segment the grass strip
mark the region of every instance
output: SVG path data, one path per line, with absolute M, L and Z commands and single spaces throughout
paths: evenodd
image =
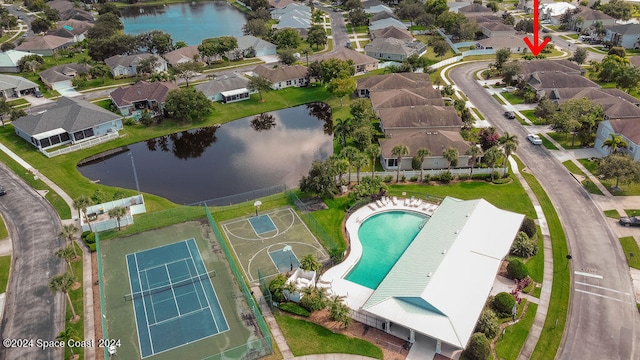
M 631 268 L 640 269 L 640 248 L 632 235 L 627 237 L 623 237 L 619 239 L 622 246 L 628 263 Z
M 380 348 L 369 342 L 361 339 L 353 338 L 340 334 L 333 333 L 328 329 L 314 323 L 302 320 L 295 319 L 288 316 L 280 315 L 274 315 L 274 316 L 286 339 L 294 356 L 301 356 L 313 354 L 329 354 L 336 353 L 360 355 L 379 359 L 383 359 L 383 354 Z
M 611 209 L 613 210 L 605 210 L 604 212 L 605 216 L 609 217 L 610 218 L 618 219 L 620 216 L 619 212 L 615 209 Z
M 572 174 L 578 175 L 585 176 L 585 175 L 579 167 L 571 160 L 567 160 L 562 163 Z
M 509 103 L 515 105 L 520 104 L 524 104 L 524 99 L 521 97 L 512 93 L 512 92 L 503 91 L 501 94 Z
M 538 305 L 533 303 L 528 303 L 524 317 L 520 321 L 513 325 L 505 328 L 503 334 L 499 334 L 500 340 L 495 344 L 495 349 L 499 359 L 517 359 L 520 351 L 525 342 L 534 320 Z
M 12 256 L 1 256 L 0 259 L 0 293 L 2 293 L 6 292 L 8 281 L 10 271 L 11 257 Z
M 640 215 L 640 210 L 638 209 L 625 209 L 626 214 L 629 216 L 636 216 Z
M 493 94 L 492 96 L 499 104 L 504 105 L 505 105 L 505 103 L 497 94 Z
M 81 341 L 84 340 L 84 314 L 83 291 L 83 254 L 81 249 L 78 245 L 74 243 L 75 248 L 78 255 L 78 260 L 72 262 L 73 274 L 80 285 L 77 289 L 68 291 L 75 311 L 80 317 L 78 321 L 72 324 L 70 320 L 72 316 L 71 308 L 68 306 L 68 302 L 65 298 L 66 313 L 65 320 L 65 325 L 66 329 L 71 329 L 77 339 Z M 84 359 L 84 348 L 74 348 L 74 353 L 79 356 L 79 360 Z M 65 359 L 70 358 L 71 354 L 70 347 L 65 346 Z M 69 267 L 65 264 L 67 271 Z
M 1 215 L 0 218 L 0 239 L 4 239 L 8 237 L 9 236 L 8 231 L 5 224 L 4 220 Z

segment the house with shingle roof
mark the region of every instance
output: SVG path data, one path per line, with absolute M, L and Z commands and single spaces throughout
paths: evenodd
M 413 170 L 412 165 L 412 158 L 417 154 L 417 150 L 423 148 L 429 149 L 432 155 L 425 158 L 422 164 L 422 169 L 448 169 L 449 163 L 442 155 L 444 150 L 452 147 L 458 150 L 459 155 L 457 167 L 468 167 L 468 156 L 464 154 L 470 147 L 469 143 L 463 139 L 458 128 L 457 130 L 426 130 L 400 133 L 391 137 L 382 138 L 379 140 L 381 152 L 381 162 L 385 171 L 390 171 L 397 170 L 397 156 L 392 153 L 393 148 L 397 145 L 405 145 L 409 150 L 409 154 L 405 156 L 401 159 L 400 170 Z
M 600 122 L 597 128 L 594 148 L 605 156 L 609 154 L 609 149 L 604 146 L 604 142 L 610 138 L 610 134 L 621 136 L 623 140 L 627 142 L 628 148 L 624 149 L 619 147 L 619 151 L 631 155 L 635 161 L 640 161 L 640 117 L 618 119 L 617 118 L 607 119 Z
M 527 77 L 531 74 L 537 72 L 561 72 L 567 74 L 574 74 L 579 75 L 583 74 L 587 71 L 575 63 L 565 59 L 556 60 L 542 59 L 534 59 L 536 60 L 522 61 L 518 61 L 520 68 L 519 76 L 523 77 Z
M 369 20 L 372 22 L 389 18 L 392 18 L 400 21 L 401 20 L 399 17 L 392 13 L 386 12 L 379 12 L 372 15 Z
M 636 49 L 640 47 L 640 24 L 632 23 L 626 24 L 618 24 L 606 27 L 606 33 L 603 39 L 606 42 L 610 42 L 614 46 L 620 46 L 626 49 Z
M 396 89 L 370 92 L 370 97 L 373 109 L 376 110 L 386 108 L 395 108 L 411 106 L 431 105 L 444 106 L 445 104 L 442 98 L 440 91 L 430 86 L 407 89 Z
M 92 103 L 80 99 L 63 97 L 42 110 L 12 121 L 16 134 L 40 150 L 56 146 L 84 141 L 117 132 L 123 128 L 121 117 Z
M 170 91 L 178 89 L 178 86 L 170 82 L 153 82 L 139 81 L 131 86 L 118 88 L 110 93 L 110 97 L 113 103 L 117 108 L 120 113 L 124 116 L 138 114 L 145 110 L 149 110 L 153 113 L 158 114 L 163 114 L 164 104 L 166 100 L 167 96 Z
M 68 47 L 74 44 L 74 40 L 73 39 L 52 35 L 48 35 L 40 36 L 36 35 L 27 37 L 22 43 L 14 49 L 17 50 L 37 54 L 44 56 L 52 56 L 55 52 Z
M 370 71 L 377 70 L 378 66 L 379 60 L 353 50 L 345 48 L 339 48 L 333 53 L 328 53 L 319 55 L 316 59 L 321 61 L 334 58 L 346 61 L 352 61 L 354 65 L 354 70 L 356 75 L 362 74 Z
M 600 88 L 600 86 L 594 82 L 580 75 L 574 74 L 567 74 L 557 71 L 558 72 L 539 71 L 530 74 L 526 80 L 527 84 L 537 91 L 538 99 L 551 93 L 552 90 L 562 88 L 585 88 L 589 87 L 596 88 Z
M 370 14 L 375 14 L 384 12 L 393 14 L 393 9 L 383 4 L 378 4 L 380 5 L 376 5 L 364 8 L 365 13 Z
M 254 68 L 253 72 L 255 75 L 262 76 L 272 82 L 272 89 L 277 90 L 288 87 L 302 87 L 308 85 L 308 71 L 307 67 L 299 65 L 281 66 L 275 68 L 271 68 L 264 65 L 259 65 Z
M 625 92 L 615 88 L 594 88 L 591 87 L 587 88 L 562 88 L 554 89 L 549 93 L 548 98 L 553 101 L 559 104 L 575 98 L 587 98 L 591 100 L 612 98 L 626 101 L 636 106 L 640 105 L 640 100 Z
M 91 68 L 91 66 L 87 64 L 69 63 L 71 64 L 65 64 L 52 67 L 39 73 L 40 78 L 46 86 L 54 90 L 65 89 L 73 87 L 72 82 L 75 76 L 82 73 L 88 74 Z
M 0 72 L 5 73 L 7 72 L 12 73 L 16 73 L 20 72 L 20 68 L 18 64 L 23 57 L 32 55 L 31 53 L 17 50 L 9 50 L 0 53 Z
M 393 38 L 377 38 L 365 45 L 365 54 L 370 57 L 389 61 L 398 61 L 400 62 L 414 54 L 420 56 L 424 54 L 427 50 L 427 45 L 415 40 L 410 40 L 410 41 Z
M 356 95 L 359 97 L 369 97 L 371 92 L 396 89 L 406 89 L 426 87 L 432 86 L 429 74 L 423 73 L 392 73 L 394 74 L 376 75 L 363 78 L 357 80 Z
M 495 13 L 488 7 L 481 4 L 476 3 L 472 3 L 472 4 L 458 8 L 458 13 L 465 15 L 468 18 L 476 17 L 477 16 L 481 16 L 494 15 Z
M 0 97 L 6 98 L 19 97 L 30 94 L 38 90 L 38 85 L 35 83 L 29 80 L 19 76 L 9 75 L 0 74 Z
M 162 58 L 160 56 L 148 53 L 140 53 L 142 54 L 126 55 L 116 55 L 109 58 L 105 59 L 105 63 L 109 66 L 114 77 L 132 77 L 138 75 L 138 70 L 137 68 L 142 61 L 154 57 L 157 59 L 157 64 L 153 72 L 158 73 L 167 71 L 167 62 Z
M 592 26 L 597 22 L 602 23 L 605 27 L 615 25 L 616 23 L 616 19 L 598 10 L 594 10 L 588 7 L 584 6 L 579 6 L 577 12 L 572 15 L 571 31 L 572 30 L 579 32 Z
M 79 42 L 83 41 L 86 37 L 87 32 L 95 25 L 89 22 L 80 20 L 70 19 L 71 20 L 60 21 L 56 23 L 56 29 L 49 30 L 47 33 L 49 35 L 53 35 L 66 38 L 70 38 L 74 40 L 74 42 Z
M 422 130 L 430 129 L 430 130 L 453 131 L 459 132 L 463 124 L 454 107 L 450 106 L 422 105 L 424 106 L 409 106 L 393 108 L 387 108 L 377 109 L 376 112 L 380 120 L 380 126 L 382 131 L 386 137 L 391 137 L 396 136 L 402 133 L 411 133 Z
M 194 61 L 199 61 L 203 59 L 198 49 L 198 46 L 188 46 L 176 49 L 172 51 L 165 53 L 163 56 L 169 65 L 174 66 L 181 63 L 189 62 Z
M 196 90 L 201 92 L 210 100 L 225 103 L 241 101 L 250 99 L 250 93 L 256 93 L 257 91 L 251 92 L 248 88 L 248 80 L 244 77 L 236 75 L 230 76 L 225 75 L 223 76 L 219 76 L 212 80 L 193 86 Z
M 239 59 L 245 57 L 249 57 L 272 56 L 277 55 L 277 47 L 276 45 L 251 35 L 246 35 L 241 37 L 237 38 L 237 48 L 232 51 L 227 53 L 226 56 L 232 60 Z
M 391 17 L 387 18 L 386 18 L 370 22 L 369 31 L 377 30 L 386 28 L 390 26 L 394 26 L 398 28 L 404 29 L 408 29 L 408 26 L 401 21 Z
M 515 36 L 516 32 L 515 28 L 513 26 L 505 24 L 501 22 L 484 22 L 479 25 L 481 31 L 485 36 L 490 37 L 498 37 Z
M 268 2 L 271 8 L 283 8 L 291 4 L 295 4 L 295 1 L 293 0 L 268 0 Z
M 414 39 L 413 35 L 409 31 L 405 29 L 394 26 L 390 26 L 385 28 L 370 31 L 372 39 L 383 38 L 394 38 L 407 41 L 410 41 Z
M 508 36 L 503 36 L 487 38 L 476 41 L 476 48 L 478 49 L 495 50 L 504 49 L 504 48 L 508 49 L 513 53 L 519 53 L 524 51 L 527 47 L 523 40 L 523 36 L 517 36 L 512 35 Z
M 91 12 L 80 8 L 74 2 L 66 0 L 55 0 L 47 2 L 47 5 L 53 9 L 57 10 L 62 20 L 68 20 L 72 19 L 76 20 L 93 22 L 95 20 Z

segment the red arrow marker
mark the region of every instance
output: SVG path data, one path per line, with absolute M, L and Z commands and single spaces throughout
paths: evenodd
M 534 27 L 533 32 L 533 44 L 526 36 L 523 40 L 529 48 L 534 56 L 537 56 L 541 51 L 549 42 L 550 38 L 544 39 L 541 44 L 538 44 L 539 40 L 539 31 L 538 33 L 539 27 L 539 0 L 534 0 L 534 17 L 533 22 L 534 20 L 533 27 Z

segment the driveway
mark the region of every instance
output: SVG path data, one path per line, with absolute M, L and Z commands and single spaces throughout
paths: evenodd
M 32 95 L 26 95 L 22 97 L 32 105 L 30 106 L 37 106 L 52 103 L 53 101 L 43 96 L 43 97 L 38 98 Z
M 57 237 L 61 227 L 60 221 L 56 213 L 49 203 L 21 179 L 11 172 L 4 164 L 0 163 L 0 183 L 8 193 L 0 198 L 0 210 L 9 230 L 12 239 L 13 251 L 11 274 L 5 301 L 5 309 L 0 329 L 3 339 L 36 339 L 52 341 L 64 326 L 64 296 L 59 293 L 54 294 L 48 288 L 49 277 L 65 271 L 64 262 L 54 256 L 53 252 L 63 244 Z M 36 347 L 16 348 L 7 348 L 0 346 L 0 359 L 62 359 L 64 353 L 57 349 L 42 350 Z
M 534 146 L 524 140 L 528 130 L 516 122 L 506 120 L 502 115 L 503 109 L 473 77 L 474 73 L 487 66 L 489 62 L 478 62 L 456 67 L 449 72 L 450 77 L 469 99 L 500 132 L 508 131 L 521 139 L 517 154 L 536 177 L 551 199 L 562 223 L 572 257 L 571 264 L 572 272 L 571 296 L 568 319 L 562 343 L 556 358 L 563 359 L 597 360 L 606 359 L 640 359 L 640 349 L 636 343 L 640 337 L 640 318 L 637 311 L 628 267 L 616 235 L 609 227 L 609 223 L 594 202 L 592 197 L 548 151 L 540 146 Z

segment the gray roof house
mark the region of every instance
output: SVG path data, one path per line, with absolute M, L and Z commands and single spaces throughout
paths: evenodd
M 95 25 L 91 22 L 72 19 L 56 22 L 56 29 L 51 30 L 46 33 L 50 35 L 54 35 L 66 38 L 70 38 L 77 42 L 83 41 L 86 37 L 86 33 Z
M 213 101 L 219 101 L 225 103 L 246 100 L 250 99 L 250 94 L 255 92 L 250 92 L 247 88 L 249 80 L 239 75 L 229 76 L 224 75 L 203 83 L 194 86 L 195 90 L 202 92 L 209 99 Z
M 372 39 L 383 38 L 394 38 L 404 40 L 413 40 L 414 38 L 408 30 L 394 26 L 390 26 L 385 28 L 370 31 Z
M 626 49 L 636 49 L 640 47 L 640 24 L 631 23 L 627 24 L 618 24 L 606 27 L 606 34 L 603 41 L 611 42 L 615 46 L 620 46 Z
M 285 66 L 281 66 L 273 69 L 263 65 L 259 65 L 254 68 L 253 73 L 264 77 L 272 82 L 272 88 L 275 90 L 293 86 L 298 87 L 306 86 L 308 83 L 308 69 L 304 66 L 297 65 Z
M 389 13 L 393 14 L 393 9 L 385 5 L 381 4 L 379 5 L 375 5 L 364 9 L 365 13 L 370 14 L 375 14 L 383 12 Z
M 523 41 L 524 36 L 512 36 L 503 36 L 487 38 L 476 41 L 476 48 L 480 49 L 493 50 L 497 50 L 506 48 L 511 50 L 511 52 L 515 53 L 519 53 L 528 48 Z
M 370 31 L 382 29 L 386 28 L 390 26 L 394 26 L 402 29 L 406 29 L 409 27 L 402 22 L 393 18 L 387 18 L 383 19 L 371 22 L 369 29 Z
M 567 74 L 560 72 L 553 72 L 540 71 L 530 74 L 526 79 L 528 84 L 537 91 L 539 98 L 549 94 L 552 90 L 560 88 L 588 88 L 586 87 L 600 88 L 600 86 L 594 82 L 580 75 L 574 74 Z
M 384 12 L 380 12 L 373 14 L 370 18 L 370 22 L 372 22 L 380 20 L 389 18 L 393 18 L 397 20 L 400 20 L 400 18 L 394 14 L 392 13 L 386 12 L 382 11 Z
M 58 11 L 61 19 L 64 20 L 74 19 L 77 20 L 93 22 L 94 18 L 90 11 L 87 11 L 76 7 L 75 3 L 70 1 L 64 0 L 55 0 L 47 2 L 47 5 L 54 9 Z
M 443 150 L 452 147 L 457 149 L 459 154 L 457 167 L 468 167 L 468 156 L 463 154 L 471 147 L 462 137 L 459 130 L 434 130 L 407 132 L 380 139 L 381 156 L 383 168 L 387 171 L 397 170 L 397 156 L 392 154 L 392 149 L 397 145 L 401 144 L 408 147 L 410 153 L 401 159 L 400 170 L 412 170 L 412 159 L 416 154 L 418 149 L 423 148 L 428 148 L 432 155 L 425 158 L 422 165 L 422 169 L 444 169 L 448 168 L 449 164 L 447 160 L 443 158 L 442 154 Z
M 158 64 L 154 70 L 154 73 L 165 72 L 167 71 L 167 62 L 162 58 L 160 56 L 148 53 L 140 53 L 142 54 L 126 55 L 118 55 L 105 59 L 105 63 L 109 66 L 114 77 L 132 77 L 137 75 L 137 67 L 141 61 L 151 58 L 152 56 L 158 58 Z
M 332 53 L 328 53 L 319 55 L 316 59 L 321 61 L 333 58 L 348 61 L 350 60 L 353 61 L 355 73 L 357 75 L 361 74 L 378 69 L 379 60 L 350 49 L 340 47 L 336 51 Z
M 513 26 L 504 24 L 500 21 L 491 22 L 483 22 L 479 24 L 480 29 L 483 34 L 488 37 L 498 37 L 513 36 L 517 33 Z
M 115 133 L 122 129 L 122 122 L 120 116 L 84 100 L 62 97 L 44 110 L 18 119 L 13 122 L 16 134 L 41 150 L 54 146 L 83 141 Z
M 34 91 L 38 89 L 38 85 L 31 81 L 19 76 L 7 75 L 0 74 L 0 97 L 8 98 L 15 97 L 19 97 L 33 93 Z
M 378 91 L 374 91 L 370 93 L 370 97 L 373 109 L 376 110 L 384 108 L 394 108 L 412 106 L 431 105 L 444 106 L 445 104 L 442 98 L 440 91 L 430 86 L 425 86 L 425 87 L 406 89 L 397 89 Z
M 489 8 L 481 4 L 476 3 L 472 3 L 472 4 L 458 8 L 458 12 L 468 17 L 482 16 L 487 15 L 492 15 L 495 13 Z
M 591 100 L 612 98 L 624 100 L 636 106 L 640 105 L 640 100 L 625 92 L 615 88 L 600 88 L 588 87 L 586 88 L 560 88 L 554 89 L 548 94 L 549 99 L 557 103 L 562 103 L 568 100 L 576 98 L 587 98 Z
M 23 57 L 27 56 L 32 55 L 31 53 L 17 50 L 8 50 L 8 51 L 0 53 L 0 72 L 5 72 L 16 73 L 20 72 L 20 67 L 19 69 L 18 63 Z
M 422 105 L 424 106 L 409 106 L 393 108 L 387 108 L 377 109 L 376 112 L 380 119 L 380 126 L 385 136 L 390 137 L 409 132 L 412 133 L 423 129 L 457 131 L 459 132 L 463 124 L 454 107 L 448 106 Z
M 168 62 L 169 65 L 174 66 L 178 64 L 192 61 L 201 60 L 201 55 L 197 46 L 188 46 L 184 47 L 168 52 L 163 55 L 164 59 Z
M 40 78 L 46 86 L 54 90 L 72 87 L 72 81 L 75 76 L 80 73 L 88 73 L 92 67 L 87 64 L 83 64 L 71 63 L 70 64 L 58 65 L 43 71 L 39 73 Z
M 356 94 L 359 97 L 369 97 L 371 92 L 398 89 L 412 89 L 432 86 L 429 74 L 423 73 L 392 73 L 394 74 L 375 75 L 360 79 L 357 81 Z
M 52 56 L 53 53 L 70 46 L 74 44 L 74 40 L 71 38 L 62 37 L 54 35 L 45 35 L 43 36 L 30 36 L 26 38 L 24 42 L 17 46 L 15 50 L 23 51 L 41 55 L 44 56 Z
M 565 59 L 556 60 L 544 59 L 535 59 L 537 60 L 525 61 L 519 61 L 520 69 L 519 76 L 527 77 L 531 74 L 537 72 L 561 72 L 565 74 L 574 74 L 579 75 L 583 74 L 587 71 L 575 63 Z
M 248 57 L 253 49 L 253 56 L 257 57 L 264 56 L 272 56 L 277 54 L 277 46 L 271 43 L 264 40 L 251 35 L 247 35 L 237 38 L 238 48 L 226 55 L 233 60 L 240 57 L 235 56 L 236 53 L 241 53 L 243 57 Z
M 629 148 L 623 149 L 619 148 L 619 151 L 631 155 L 635 161 L 640 161 L 640 117 L 635 118 L 615 119 L 607 119 L 600 122 L 597 129 L 594 147 L 598 151 L 605 156 L 609 154 L 609 149 L 604 146 L 604 142 L 610 138 L 610 134 L 614 134 L 617 136 L 621 136 L 623 140 L 627 142 Z
M 393 38 L 376 38 L 365 46 L 365 54 L 371 57 L 384 60 L 401 61 L 414 54 L 420 56 L 427 51 L 427 45 L 417 41 L 409 41 Z
M 597 22 L 601 22 L 605 27 L 616 24 L 616 19 L 600 11 L 591 9 L 591 8 L 584 6 L 580 6 L 577 13 L 572 16 L 572 30 L 580 32 L 584 29 L 588 28 L 593 25 Z M 576 21 L 579 19 L 583 20 L 580 22 Z

